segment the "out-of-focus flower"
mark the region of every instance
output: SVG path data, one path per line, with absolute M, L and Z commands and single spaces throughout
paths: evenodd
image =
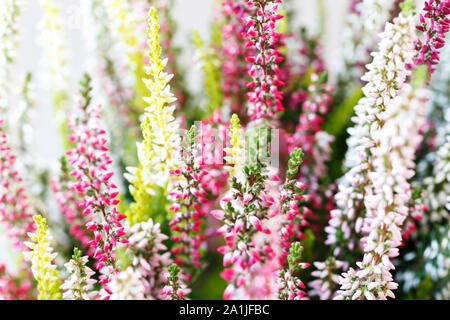
M 19 24 L 18 22 L 21 11 L 21 7 L 23 4 L 21 0 L 5 0 L 0 3 L 0 111 L 3 115 L 9 109 L 8 103 L 11 87 L 13 75 L 12 74 L 18 46 Z
M 425 200 L 424 202 L 427 208 L 428 213 L 424 215 L 424 216 L 420 224 L 429 225 L 423 229 L 425 231 L 429 230 L 429 228 L 436 224 L 446 224 L 450 219 L 450 140 L 450 134 L 447 134 L 445 143 L 438 149 L 433 171 L 433 175 L 424 179 L 425 191 Z
M 80 197 L 75 188 L 75 182 L 72 176 L 70 176 L 70 169 L 65 157 L 61 157 L 60 162 L 60 172 L 58 176 L 50 181 L 50 186 L 55 199 L 59 206 L 60 211 L 65 217 L 65 222 L 70 225 L 69 228 L 69 233 L 77 239 L 81 244 L 83 248 L 89 248 L 89 254 L 93 253 L 92 247 L 90 249 L 89 242 L 93 239 L 91 232 L 87 230 L 85 225 L 89 221 L 86 216 L 82 214 L 83 210 L 79 205 L 82 203 L 83 199 Z
M 46 78 L 49 85 L 49 89 L 51 93 L 51 100 L 55 110 L 56 123 L 62 134 L 65 149 L 69 149 L 69 143 L 66 139 L 67 135 L 66 120 L 66 113 L 69 107 L 69 73 L 67 64 L 69 57 L 66 41 L 66 37 L 64 33 L 63 22 L 59 6 L 54 0 L 39 0 L 44 11 L 44 15 L 39 26 L 42 32 L 39 39 L 39 43 L 41 43 L 43 48 L 44 65 L 46 72 Z
M 83 24 L 87 40 L 87 46 L 92 57 L 92 74 L 95 87 L 99 87 L 97 98 L 105 101 L 105 107 L 102 114 L 104 121 L 108 128 L 108 132 L 111 136 L 110 145 L 115 164 L 123 174 L 125 167 L 136 162 L 136 140 L 140 134 L 138 123 L 142 110 L 136 110 L 135 103 L 134 76 L 133 72 L 127 68 L 127 61 L 128 57 L 121 46 L 120 36 L 116 34 L 112 19 L 108 14 L 105 1 L 101 0 L 82 1 L 87 18 Z
M 14 275 L 9 272 L 4 264 L 0 264 L 0 300 L 26 300 L 35 299 L 34 292 L 32 292 L 33 287 L 30 278 L 32 275 L 28 268 L 29 268 L 28 263 L 23 260 L 18 269 L 18 275 Z
M 448 225 L 442 225 L 428 232 L 429 238 L 425 245 L 417 244 L 418 250 L 406 253 L 403 258 L 408 265 L 408 269 L 397 270 L 396 275 L 396 279 L 402 286 L 403 291 L 409 295 L 415 291 L 419 299 L 423 297 L 428 299 L 433 297 L 436 299 L 448 300 L 450 296 L 449 284 L 450 280 L 450 229 Z
M 436 242 L 432 242 L 430 246 L 425 250 L 424 255 L 427 260 L 425 267 L 425 272 L 431 274 L 432 279 L 438 284 L 438 291 L 435 295 L 436 299 L 445 300 L 449 300 L 450 298 L 450 228 L 440 227 L 438 231 L 438 240 L 441 240 L 436 246 Z
M 425 107 L 429 92 L 423 88 L 414 88 L 407 84 L 397 98 L 390 102 L 385 111 L 378 115 L 383 121 L 383 126 L 372 128 L 370 132 L 374 143 L 371 151 L 373 158 L 372 166 L 369 170 L 368 175 L 370 185 L 364 198 L 364 205 L 366 209 L 362 230 L 366 236 L 361 240 L 364 252 L 363 260 L 356 263 L 358 270 L 351 268 L 340 279 L 341 289 L 335 299 L 341 299 L 345 297 L 353 299 L 384 299 L 388 297 L 395 298 L 393 291 L 399 285 L 394 282 L 390 270 L 394 269 L 391 259 L 399 255 L 399 247 L 402 243 L 402 226 L 409 213 L 408 203 L 410 195 L 410 186 L 408 181 L 414 174 L 415 160 L 415 151 L 421 142 L 420 128 L 425 122 Z
M 307 81 L 310 73 L 319 75 L 323 73 L 327 70 L 324 58 L 324 52 L 320 37 L 315 35 L 311 35 L 306 27 L 302 27 L 299 33 L 288 33 L 284 38 L 284 48 L 286 48 L 286 58 L 281 67 L 281 78 L 286 84 L 283 91 L 285 92 L 283 104 L 287 109 L 294 111 L 298 109 L 303 100 L 304 90 L 298 91 L 298 87 L 302 81 Z M 280 22 L 285 21 L 283 18 Z
M 127 243 L 125 236 L 125 231 L 120 221 L 127 217 L 119 213 L 115 207 L 119 204 L 117 187 L 110 180 L 113 174 L 108 168 L 112 161 L 107 153 L 106 140 L 104 136 L 106 132 L 100 127 L 100 117 L 99 110 L 101 106 L 95 107 L 90 104 L 90 91 L 91 91 L 89 75 L 84 75 L 81 85 L 80 94 L 76 96 L 75 111 L 69 115 L 68 127 L 72 132 L 68 138 L 76 147 L 67 151 L 68 161 L 73 168 L 70 173 L 77 181 L 73 187 L 83 199 L 79 205 L 83 210 L 82 214 L 89 216 L 89 221 L 86 225 L 87 229 L 93 232 L 95 238 L 88 243 L 94 251 L 93 257 L 97 260 L 95 266 L 101 273 L 99 283 L 103 285 L 100 295 L 104 298 L 109 298 L 110 291 L 108 285 L 112 274 L 117 271 L 114 251 L 119 243 Z
M 141 125 L 144 141 L 137 144 L 139 164 L 137 168 L 128 168 L 129 172 L 125 176 L 130 183 L 130 192 L 134 199 L 127 214 L 131 224 L 147 220 L 152 214 L 149 204 L 152 197 L 161 189 L 166 192 L 170 178 L 170 170 L 177 168 L 177 151 L 180 141 L 178 122 L 174 118 L 175 106 L 170 105 L 176 100 L 170 90 L 169 82 L 173 76 L 166 73 L 164 69 L 167 63 L 167 59 L 161 60 L 162 47 L 159 43 L 159 27 L 156 9 L 152 7 L 149 12 L 148 44 L 149 48 L 149 64 L 147 68 L 148 79 L 143 79 L 149 91 L 150 96 L 143 99 L 148 103 Z
M 343 33 L 344 40 L 342 46 L 342 63 L 341 70 L 339 74 L 339 81 L 343 83 L 352 83 L 360 79 L 365 71 L 365 65 L 370 62 L 370 57 L 369 53 L 376 49 L 377 41 L 376 35 L 383 30 L 384 25 L 390 19 L 390 12 L 395 5 L 395 1 L 389 0 L 352 0 L 349 13 L 347 17 L 347 25 Z
M 150 218 L 148 221 L 137 223 L 132 226 L 129 231 L 130 237 L 128 238 L 129 242 L 128 250 L 132 253 L 132 267 L 141 275 L 139 280 L 143 286 L 143 295 L 145 299 L 161 299 L 161 290 L 166 282 L 163 274 L 172 262 L 172 260 L 166 246 L 162 243 L 169 238 L 160 231 L 160 223 L 154 223 Z
M 308 86 L 307 91 L 301 90 L 292 95 L 292 102 L 297 99 L 297 103 L 302 103 L 300 115 L 294 133 L 288 135 L 287 140 L 289 153 L 296 147 L 301 147 L 305 154 L 303 159 L 304 163 L 301 167 L 300 174 L 300 180 L 308 185 L 308 189 L 310 204 L 313 209 L 309 218 L 312 223 L 312 228 L 317 234 L 320 229 L 324 229 L 320 221 L 321 217 L 328 212 L 333 206 L 332 200 L 329 196 L 331 189 L 331 184 L 325 182 L 328 169 L 327 164 L 330 160 L 332 155 L 331 144 L 334 140 L 333 136 L 324 131 L 323 126 L 326 117 L 329 112 L 332 99 L 331 95 L 334 89 L 327 81 L 327 73 L 325 72 L 320 74 L 312 73 L 310 77 L 311 82 Z
M 53 252 L 53 249 L 50 244 L 52 238 L 48 230 L 48 226 L 46 224 L 46 219 L 39 215 L 35 215 L 34 220 L 37 226 L 36 232 L 27 234 L 32 242 L 25 242 L 25 244 L 31 251 L 24 251 L 25 259 L 31 261 L 33 275 L 37 282 L 38 282 L 39 300 L 60 300 L 62 297 L 60 289 L 61 282 L 54 263 L 57 253 Z
M 424 139 L 422 149 L 417 152 L 425 153 L 417 164 L 416 175 L 416 180 L 421 183 L 424 178 L 433 174 L 433 169 L 436 158 L 436 152 L 439 147 L 445 143 L 445 137 L 450 131 L 450 92 L 447 87 L 450 87 L 450 45 L 445 45 L 440 55 L 441 59 L 434 72 L 430 80 L 430 86 L 431 94 L 429 102 L 427 106 L 427 114 L 428 124 L 423 128 Z
M 12 129 L 9 137 L 13 138 L 11 149 L 16 150 L 18 170 L 23 178 L 31 195 L 33 195 L 33 201 L 39 201 L 46 196 L 46 187 L 40 180 L 40 176 L 46 176 L 46 168 L 38 162 L 40 159 L 33 154 L 33 146 L 36 141 L 34 134 L 33 120 L 35 119 L 36 95 L 34 82 L 31 73 L 27 73 L 23 79 L 20 96 L 17 106 L 10 115 L 10 120 L 18 124 L 13 132 Z

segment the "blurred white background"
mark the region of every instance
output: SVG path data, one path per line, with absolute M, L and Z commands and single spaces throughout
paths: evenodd
M 21 17 L 21 46 L 17 56 L 18 75 L 21 79 L 24 72 L 32 72 L 37 92 L 37 109 L 33 124 L 35 128 L 35 141 L 33 155 L 35 159 L 39 158 L 51 166 L 55 165 L 62 152 L 58 135 L 53 119 L 53 110 L 49 102 L 49 92 L 44 81 L 41 57 L 42 53 L 42 46 L 38 43 L 39 31 L 37 25 L 42 16 L 42 10 L 37 0 L 22 0 L 25 4 L 25 10 Z M 192 59 L 194 51 L 191 44 L 191 37 L 193 30 L 197 29 L 203 38 L 208 38 L 213 10 L 216 0 L 176 0 L 176 5 L 173 14 L 178 24 L 178 33 L 174 41 L 183 48 L 182 63 L 186 66 L 193 66 L 186 69 L 188 73 L 187 78 L 192 89 L 197 91 L 201 89 L 201 72 L 194 65 Z M 69 62 L 71 87 L 74 92 L 77 88 L 77 84 L 81 74 L 87 70 L 87 50 L 82 27 L 82 16 L 83 0 L 60 0 L 56 1 L 61 7 L 62 15 L 67 23 L 65 27 L 70 54 Z M 340 50 L 341 36 L 345 21 L 345 16 L 350 0 L 324 0 L 326 7 L 326 25 L 324 46 L 326 59 L 332 70 L 340 56 Z M 294 22 L 295 26 L 306 25 L 312 31 L 318 31 L 318 12 L 315 0 L 289 0 L 296 4 L 296 16 Z M 1 236 L 2 231 L 0 228 L 0 261 L 5 259 L 5 241 Z M 419 4 L 423 3 L 423 0 L 415 0 Z

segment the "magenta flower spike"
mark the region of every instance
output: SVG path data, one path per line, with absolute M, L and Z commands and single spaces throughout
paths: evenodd
M 270 119 L 274 118 L 276 113 L 285 110 L 282 104 L 283 94 L 280 89 L 284 84 L 280 76 L 280 69 L 279 64 L 284 60 L 277 46 L 282 35 L 276 31 L 276 22 L 284 17 L 278 13 L 278 4 L 282 4 L 282 0 L 252 0 L 247 2 L 248 11 L 252 14 L 243 18 L 246 28 L 245 36 L 247 40 L 245 46 L 253 49 L 249 52 L 246 52 L 246 59 L 250 66 L 248 73 L 251 79 L 246 85 L 249 91 L 247 95 L 250 104 L 249 111 L 250 120 L 253 121 L 260 119 Z

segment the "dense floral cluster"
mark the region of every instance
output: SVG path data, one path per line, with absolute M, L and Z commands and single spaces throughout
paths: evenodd
M 32 218 L 33 214 L 27 195 L 26 196 L 23 182 L 15 168 L 15 157 L 12 153 L 7 141 L 6 135 L 1 131 L 0 142 L 0 189 L 0 221 L 5 222 L 4 226 L 7 231 L 7 235 L 11 240 L 13 247 L 17 250 L 24 250 L 24 242 L 27 238 L 27 233 L 35 231 L 35 226 Z

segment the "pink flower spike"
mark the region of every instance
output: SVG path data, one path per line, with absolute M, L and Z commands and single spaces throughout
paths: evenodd
M 211 213 L 216 219 L 221 220 L 223 219 L 225 215 L 224 211 L 220 210 L 212 210 Z

